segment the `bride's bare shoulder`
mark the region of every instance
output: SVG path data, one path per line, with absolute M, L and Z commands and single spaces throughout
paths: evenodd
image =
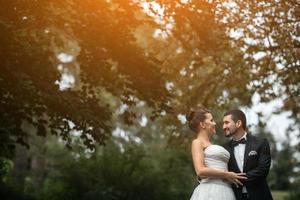
M 205 146 L 203 141 L 199 139 L 194 139 L 192 142 L 192 146 L 199 147 L 203 149 L 204 149 Z
M 212 144 L 206 141 L 204 141 L 200 139 L 197 138 L 193 140 L 192 143 L 192 148 L 194 147 L 201 148 L 203 150 L 207 148 L 207 147 L 211 145 Z

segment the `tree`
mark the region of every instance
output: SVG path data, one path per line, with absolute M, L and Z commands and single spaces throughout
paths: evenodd
M 1 135 L 5 135 L 6 140 L 26 144 L 26 132 L 22 129 L 23 123 L 29 123 L 35 127 L 38 135 L 44 136 L 49 132 L 69 141 L 69 132 L 72 128 L 83 132 L 82 137 L 87 147 L 93 148 L 93 141 L 86 135 L 91 135 L 99 144 L 104 144 L 110 133 L 111 108 L 103 93 L 110 93 L 121 98 L 125 102 L 130 104 L 132 96 L 137 96 L 152 105 L 162 105 L 167 94 L 155 60 L 144 56 L 142 51 L 135 45 L 132 30 L 137 22 L 133 15 L 138 6 L 120 1 L 116 4 L 118 8 L 114 8 L 115 4 L 104 2 L 96 2 L 92 0 L 83 2 L 74 0 L 62 1 L 40 1 L 23 1 L 1 1 L 0 25 L 1 29 L 1 45 L 0 56 L 2 61 L 0 77 L 1 115 Z M 61 89 L 59 82 L 64 74 L 70 74 L 76 78 L 76 87 Z M 65 55 L 70 55 L 73 61 L 69 64 L 58 57 Z M 1 145 L 11 144 L 6 142 Z M 68 51 L 73 51 L 71 55 Z M 61 72 L 56 68 L 61 68 Z M 73 128 L 70 122 L 74 124 Z
M 23 171 L 21 177 L 26 180 L 23 189 L 24 193 L 35 199 L 140 199 L 185 199 L 189 197 L 196 181 L 192 167 L 192 162 L 189 154 L 186 150 L 171 148 L 167 148 L 167 138 L 161 138 L 159 131 L 153 133 L 149 127 L 140 127 L 139 131 L 144 132 L 144 136 L 152 134 L 153 139 L 150 141 L 136 142 L 133 137 L 128 140 L 121 137 L 114 136 L 108 140 L 107 146 L 100 146 L 93 152 L 88 152 L 83 143 L 78 136 L 72 136 L 72 151 L 65 148 L 63 143 L 53 136 L 43 141 L 38 137 L 31 138 L 29 143 L 31 147 L 30 150 L 25 150 L 31 159 L 39 157 L 43 158 L 47 166 L 41 169 L 33 168 L 33 161 L 28 171 Z M 36 173 L 40 170 L 44 170 L 44 176 L 38 187 L 35 187 L 35 181 Z M 15 174 L 11 174 L 10 180 L 7 184 L 16 190 L 18 186 L 12 182 Z
M 83 131 L 82 138 L 88 147 L 93 148 L 93 141 L 89 135 L 102 145 L 110 134 L 112 108 L 106 94 L 113 95 L 129 106 L 142 100 L 152 107 L 156 115 L 164 110 L 173 122 L 180 113 L 185 113 L 192 106 L 199 104 L 208 107 L 217 107 L 221 111 L 230 107 L 251 104 L 251 98 L 254 93 L 260 94 L 262 101 L 269 101 L 280 97 L 285 103 L 283 109 L 292 111 L 296 124 L 299 125 L 299 74 L 298 63 L 297 14 L 299 4 L 295 1 L 283 1 L 279 0 L 275 3 L 266 0 L 246 1 L 165 1 L 151 2 L 118 0 L 111 2 L 89 0 L 84 2 L 77 0 L 59 1 L 55 0 L 47 1 L 38 0 L 30 2 L 23 0 L 2 3 L 0 20 L 1 34 L 1 58 L 2 62 L 0 80 L 1 86 L 1 125 L 8 140 L 17 141 L 25 144 L 26 133 L 21 129 L 24 121 L 35 126 L 39 135 L 44 135 L 48 132 L 61 135 L 68 142 L 71 128 Z M 71 76 L 75 82 L 63 85 L 63 76 Z M 123 117 L 127 119 L 134 118 L 134 113 L 125 112 Z

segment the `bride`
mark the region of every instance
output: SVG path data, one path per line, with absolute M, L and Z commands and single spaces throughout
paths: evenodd
M 197 177 L 201 178 L 200 184 L 195 188 L 191 198 L 191 200 L 236 200 L 231 186 L 232 183 L 237 187 L 242 186 L 241 180 L 246 178 L 244 173 L 239 173 L 229 172 L 227 169 L 227 164 L 230 157 L 230 153 L 221 146 L 215 145 L 210 143 L 210 137 L 216 133 L 215 128 L 216 124 L 210 111 L 205 109 L 200 108 L 192 111 L 191 110 L 187 117 L 188 123 L 191 130 L 195 132 L 197 137 L 193 140 L 191 149 L 192 153 L 192 157 L 194 166 Z

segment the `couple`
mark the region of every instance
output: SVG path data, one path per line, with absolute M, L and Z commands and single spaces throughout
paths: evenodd
M 223 124 L 224 135 L 232 138 L 224 147 L 210 143 L 210 137 L 216 133 L 215 128 L 216 124 L 210 111 L 205 109 L 200 108 L 190 112 L 187 118 L 190 129 L 197 134 L 197 138 L 192 141 L 192 155 L 194 167 L 197 175 L 200 179 L 200 183 L 195 189 L 190 200 L 272 200 L 272 198 L 266 179 L 270 166 L 271 160 L 269 142 L 265 139 L 259 139 L 246 132 L 246 118 L 244 113 L 239 110 L 232 110 L 224 113 Z

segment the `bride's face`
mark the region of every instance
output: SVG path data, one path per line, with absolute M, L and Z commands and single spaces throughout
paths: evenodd
M 206 113 L 205 116 L 206 114 L 206 119 L 204 121 L 204 128 L 210 135 L 211 133 L 211 135 L 216 133 L 216 132 L 215 128 L 216 124 L 213 117 L 211 113 Z

